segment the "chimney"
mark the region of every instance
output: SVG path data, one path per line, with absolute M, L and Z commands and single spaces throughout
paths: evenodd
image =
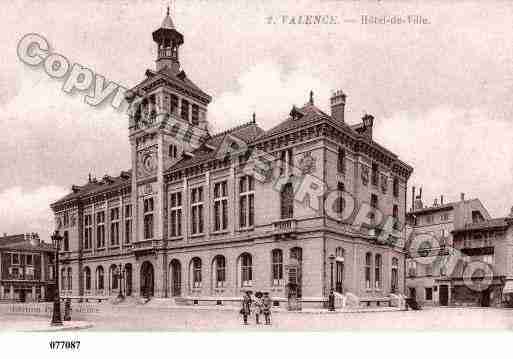
M 444 197 L 442 194 L 440 197 L 440 204 L 443 205 L 444 203 Z
M 438 206 L 438 201 L 436 197 L 434 200 L 433 206 L 436 207 Z
M 465 193 L 462 192 L 460 195 L 461 202 L 462 201 L 466 200 L 465 199 Z
M 419 195 L 419 199 L 422 199 L 422 187 L 420 187 Z
M 362 118 L 363 128 L 363 134 L 372 139 L 373 125 L 374 120 L 374 116 L 373 116 L 369 114 L 365 114 Z
M 331 109 L 331 117 L 336 121 L 344 122 L 344 112 L 346 100 L 346 95 L 341 91 L 343 90 L 337 90 L 332 93 L 331 99 L 330 97 Z

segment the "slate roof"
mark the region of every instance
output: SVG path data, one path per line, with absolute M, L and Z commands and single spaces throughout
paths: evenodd
M 82 186 L 71 186 L 75 190 L 57 201 L 53 204 L 60 202 L 71 200 L 82 197 L 86 195 L 96 193 L 107 192 L 113 189 L 131 184 L 131 170 L 126 171 L 122 171 L 120 175 L 116 177 L 106 176 L 99 180 L 94 180 L 89 182 Z
M 250 122 L 217 134 L 209 138 L 205 143 L 205 144 L 193 152 L 194 156 L 185 158 L 173 165 L 167 172 L 183 169 L 212 159 L 214 158 L 224 139 L 228 136 L 234 136 L 248 144 L 266 132 L 260 128 L 256 123 Z
M 178 85 L 193 92 L 194 92 L 204 98 L 209 102 L 211 101 L 211 96 L 206 93 L 202 90 L 193 82 L 188 78 L 186 74 L 183 70 L 177 73 L 173 72 L 169 67 L 164 67 L 158 71 L 147 69 L 145 73 L 147 77 L 133 89 L 136 90 L 146 86 L 157 76 L 161 76 L 166 78 Z
M 19 234 L 17 235 L 12 235 L 8 236 L 0 237 L 0 249 L 18 250 L 35 251 L 55 251 L 53 245 L 43 242 L 36 243 L 29 241 L 31 240 L 25 239 L 25 234 Z

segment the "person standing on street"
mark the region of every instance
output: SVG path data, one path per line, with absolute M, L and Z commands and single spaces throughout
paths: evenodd
M 255 312 L 256 324 L 260 324 L 259 318 L 262 313 L 262 293 L 260 292 L 256 292 L 255 295 L 254 308 Z
M 252 305 L 251 292 L 247 291 L 243 297 L 242 302 L 242 307 L 240 311 L 240 313 L 243 317 L 244 325 L 248 325 L 248 317 L 251 313 L 251 303 Z
M 272 302 L 268 292 L 264 292 L 263 294 L 262 305 L 262 312 L 264 316 L 266 325 L 270 325 L 271 324 L 270 320 L 271 312 L 271 308 Z

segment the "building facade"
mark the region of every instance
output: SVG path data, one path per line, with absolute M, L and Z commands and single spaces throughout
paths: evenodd
M 494 285 L 495 291 L 489 292 L 475 289 L 473 284 L 464 284 L 463 273 L 467 267 L 467 275 L 473 276 L 468 271 L 474 267 L 478 270 L 479 263 L 505 276 L 504 259 L 494 260 L 494 254 L 500 258 L 508 252 L 501 249 L 499 254 L 494 250 L 494 246 L 500 246 L 508 240 L 505 235 L 506 220 L 502 219 L 492 219 L 490 215 L 479 199 L 466 199 L 462 192 L 459 201 L 445 203 L 442 196 L 439 203 L 436 198 L 432 206 L 424 206 L 422 199 L 422 188 L 417 195 L 413 187 L 412 198 L 412 210 L 407 213 L 407 246 L 406 283 L 408 295 L 415 298 L 425 305 L 462 305 L 471 302 L 475 305 L 489 306 L 491 302 L 490 297 L 495 295 L 496 305 L 500 300 L 497 290 L 502 286 L 498 284 L 499 278 L 494 278 Z M 497 238 L 485 246 L 471 241 L 472 233 L 478 231 L 484 232 L 488 230 L 495 232 L 490 234 L 490 238 Z M 487 247 L 481 252 L 473 248 Z M 487 237 L 478 233 L 475 238 Z M 464 239 L 466 233 L 470 238 Z M 498 222 L 503 225 L 497 227 Z M 469 265 L 470 262 L 477 263 Z
M 36 233 L 27 234 L 13 235 L 0 237 L 0 301 L 18 301 L 23 302 L 52 300 L 55 289 L 54 265 L 55 249 L 51 245 L 41 242 Z
M 63 232 L 68 244 L 62 247 L 62 272 L 72 271 L 70 282 L 62 282 L 63 294 L 73 296 L 110 296 L 121 290 L 128 295 L 166 298 L 171 297 L 190 302 L 223 304 L 231 300 L 238 300 L 243 291 L 269 291 L 276 304 L 292 296 L 298 297 L 303 305 L 322 306 L 332 286 L 341 295 L 352 294 L 357 298 L 381 298 L 404 290 L 404 252 L 401 243 L 405 233 L 399 229 L 405 218 L 406 188 L 412 169 L 394 154 L 375 142 L 372 137 L 373 116 L 367 115 L 356 125 L 348 125 L 344 119 L 345 95 L 339 90 L 331 97 L 331 114 L 327 114 L 314 105 L 313 92 L 304 106 L 292 108 L 289 115 L 278 125 L 266 131 L 258 126 L 255 115 L 249 122 L 215 135 L 209 133 L 207 110 L 211 98 L 188 78 L 179 63 L 179 50 L 184 41 L 168 14 L 153 36 L 158 48 L 156 70 L 147 70 L 145 79 L 127 93 L 132 168 L 115 177 L 90 178 L 85 185 L 73 186 L 70 194 L 52 204 L 57 228 Z M 394 218 L 393 241 L 377 241 L 383 218 Z M 347 212 L 348 218 L 365 217 L 365 226 L 355 226 L 353 222 L 329 214 L 333 212 L 341 214 Z M 329 190 L 349 196 L 347 201 L 335 200 L 327 207 Z M 348 208 L 349 199 L 358 205 Z M 366 209 L 363 217 L 358 208 Z

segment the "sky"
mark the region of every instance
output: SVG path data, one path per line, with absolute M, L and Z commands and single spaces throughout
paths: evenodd
M 346 123 L 357 123 L 365 112 L 375 116 L 374 139 L 415 168 L 408 185 L 422 186 L 424 203 L 430 204 L 443 193 L 447 201 L 458 200 L 462 191 L 469 198 L 480 198 L 492 216 L 506 216 L 513 205 L 513 145 L 513 108 L 511 95 L 513 90 L 513 4 L 508 2 L 432 1 L 419 2 L 358 0 L 280 1 L 234 1 L 176 0 L 171 7 L 173 22 L 186 39 L 180 54 L 181 65 L 188 77 L 213 97 L 207 115 L 215 132 L 250 120 L 254 111 L 259 125 L 267 130 L 285 118 L 293 105 L 303 105 L 313 89 L 316 105 L 329 113 L 329 98 L 332 90 L 341 89 L 347 94 Z M 146 69 L 153 69 L 157 50 L 150 35 L 163 20 L 167 1 L 145 0 L 123 1 L 35 0 L 31 1 L 11 1 L 2 5 L 2 30 L 0 34 L 0 116 L 3 132 L 0 138 L 0 233 L 38 232 L 45 240 L 53 230 L 53 218 L 49 204 L 70 191 L 72 184 L 84 184 L 89 172 L 98 177 L 130 168 L 126 114 L 108 105 L 93 107 L 83 101 L 87 91 L 75 91 L 69 94 L 62 90 L 64 80 L 50 77 L 41 66 L 30 67 L 17 57 L 18 42 L 28 33 L 40 34 L 48 40 L 52 53 L 57 53 L 128 89 L 143 80 Z M 420 15 L 428 24 L 361 24 L 361 15 L 381 17 Z M 298 24 L 298 16 L 333 15 L 335 24 Z

